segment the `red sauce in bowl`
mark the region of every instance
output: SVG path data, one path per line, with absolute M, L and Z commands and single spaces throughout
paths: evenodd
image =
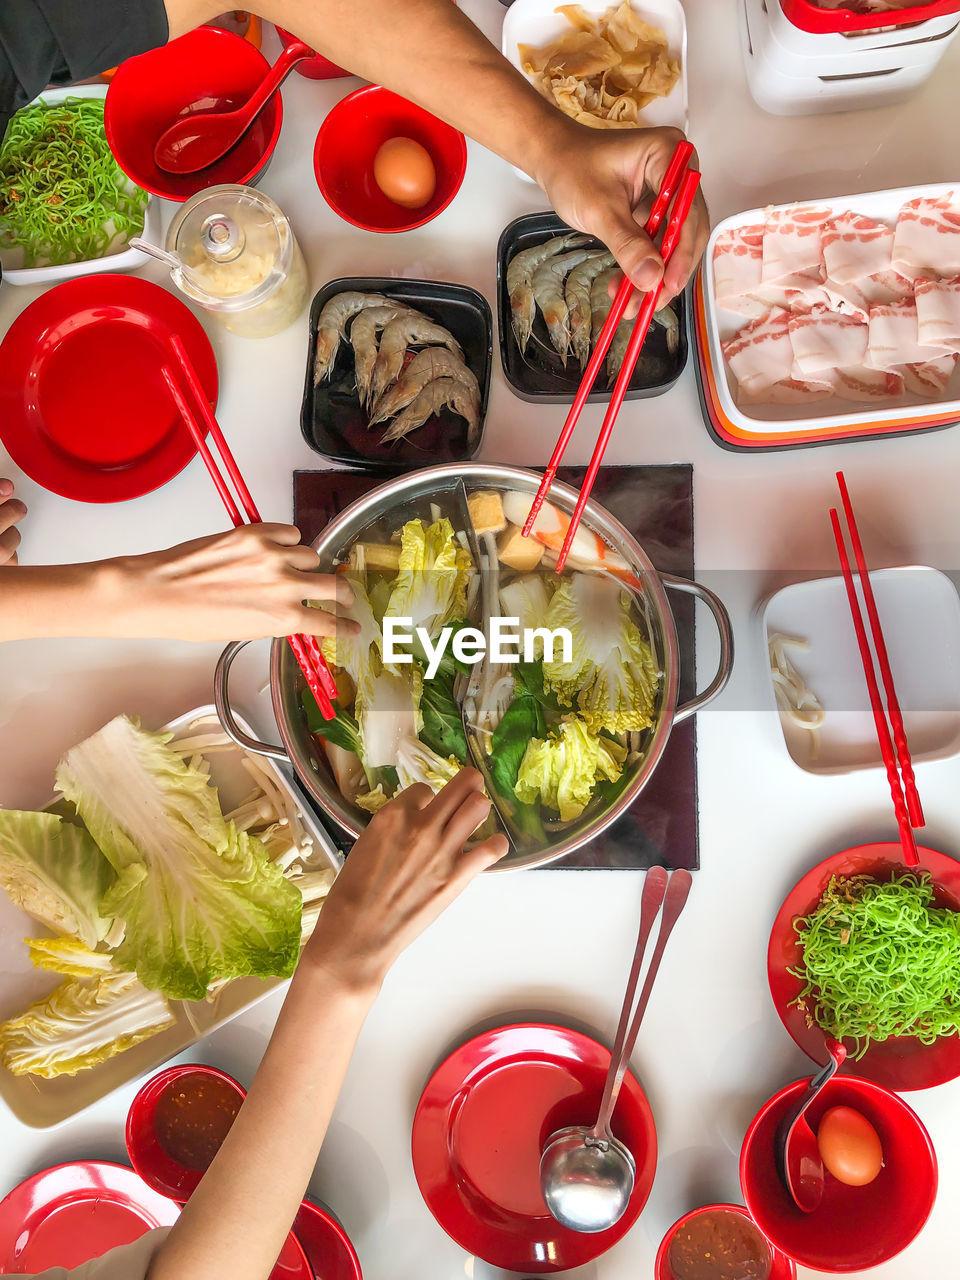
M 767 1280 L 772 1267 L 772 1255 L 768 1244 L 757 1228 L 743 1215 L 724 1209 L 715 1209 L 693 1216 L 676 1231 L 669 1245 L 669 1265 L 675 1280 Z
M 173 1081 L 157 1100 L 154 1116 L 154 1128 L 159 1145 L 171 1159 L 190 1169 L 205 1170 L 219 1149 L 241 1106 L 242 1099 L 230 1085 L 215 1077 L 196 1074 Z

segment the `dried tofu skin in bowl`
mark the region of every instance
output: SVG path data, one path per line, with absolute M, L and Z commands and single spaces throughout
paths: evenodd
M 570 30 L 549 44 L 539 48 L 524 44 L 519 47 L 522 68 L 545 97 L 581 124 L 597 128 L 633 128 L 641 125 L 640 114 L 653 100 L 670 95 L 681 76 L 680 62 L 670 56 L 667 34 L 639 17 L 628 0 L 598 17 L 575 5 L 560 6 L 556 11 L 570 22 Z

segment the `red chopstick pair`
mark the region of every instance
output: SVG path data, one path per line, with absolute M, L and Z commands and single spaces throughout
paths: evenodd
M 166 364 L 162 367 L 162 376 L 205 464 L 234 526 L 238 527 L 245 521 L 206 441 L 204 426 L 216 446 L 249 523 L 261 523 L 261 517 L 214 415 L 185 348 L 178 335 L 172 335 L 171 341 L 180 369 L 199 411 L 204 428 L 198 422 L 171 366 Z M 311 635 L 298 634 L 287 637 L 302 672 L 324 718 L 329 720 L 336 716 L 332 703 L 338 694 L 335 683 L 315 637 Z
M 563 569 L 602 460 L 605 449 L 645 340 L 663 288 L 662 276 L 656 287 L 644 296 L 586 475 L 556 565 L 557 572 Z M 523 536 L 529 536 L 546 494 L 554 480 L 564 452 L 611 344 L 634 289 L 629 279 L 624 276 L 583 376 L 523 529 Z M 676 199 L 663 237 L 660 254 L 665 267 L 674 252 L 701 179 L 700 172 L 686 169 L 695 149 L 690 142 L 683 141 L 676 147 L 644 228 L 651 238 L 656 235 L 676 192 Z
M 843 473 L 838 471 L 836 475 L 869 621 L 886 700 L 885 714 L 870 648 L 837 510 L 832 508 L 830 515 L 854 627 L 859 648 L 882 756 L 886 769 L 906 865 L 915 866 L 920 862 L 913 830 L 925 825 L 901 713 L 880 621 L 851 502 Z

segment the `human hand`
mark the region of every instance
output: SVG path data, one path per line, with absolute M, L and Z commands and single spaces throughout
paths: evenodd
M 322 968 L 338 982 L 363 990 L 376 990 L 396 957 L 454 900 L 475 876 L 505 855 L 509 846 L 505 836 L 497 834 L 465 852 L 463 846 L 489 813 L 491 803 L 483 793 L 483 779 L 477 771 L 465 767 L 435 795 L 424 783 L 408 787 L 377 813 L 355 843 L 324 904 L 319 921 L 304 954 L 303 962 Z
M 663 305 L 683 290 L 704 251 L 709 233 L 709 216 L 703 195 L 699 189 L 665 274 L 659 252 L 642 228 L 677 144 L 685 137 L 680 130 L 669 128 L 618 130 L 593 129 L 570 121 L 568 146 L 549 149 L 535 175 L 558 213 L 572 228 L 597 236 L 609 249 L 639 291 L 650 291 L 664 275 Z M 626 315 L 635 315 L 640 303 L 635 299 Z M 694 154 L 689 167 L 699 167 Z
M 22 537 L 15 526 L 26 514 L 27 508 L 23 502 L 13 497 L 14 489 L 13 482 L 5 478 L 0 478 L 0 566 L 18 564 L 18 549 Z
M 257 524 L 194 540 L 157 553 L 103 562 L 99 567 L 107 579 L 118 619 L 118 634 L 205 641 L 265 638 L 300 633 L 322 636 L 353 634 L 358 628 L 355 622 L 306 605 L 305 600 L 329 601 L 348 608 L 354 600 L 349 583 L 337 575 L 317 575 L 318 555 L 312 548 L 301 544 L 299 531 L 291 525 Z

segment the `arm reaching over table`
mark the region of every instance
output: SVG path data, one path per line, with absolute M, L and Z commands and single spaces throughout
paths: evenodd
M 225 1141 L 175 1225 L 154 1254 L 147 1280 L 263 1280 L 270 1272 L 300 1204 L 330 1120 L 362 1024 L 393 961 L 477 875 L 507 852 L 506 838 L 497 834 L 465 853 L 462 846 L 490 811 L 479 772 L 465 768 L 436 795 L 422 783 L 409 788 L 383 808 L 357 840 L 327 899 L 288 992 L 275 1029 L 248 1094 Z
M 195 641 L 265 638 L 303 632 L 320 636 L 353 634 L 357 624 L 304 604 L 307 599 L 350 606 L 354 594 L 342 577 L 317 574 L 318 557 L 311 547 L 301 545 L 299 532 L 294 526 L 275 524 L 252 525 L 205 537 L 159 552 L 70 565 L 18 566 L 19 531 L 15 527 L 27 509 L 12 496 L 3 501 L 5 485 L 12 494 L 11 482 L 0 480 L 0 641 L 52 637 L 168 638 Z
M 670 128 L 604 131 L 576 123 L 547 101 L 450 0 L 259 0 L 255 8 L 264 17 L 295 33 L 332 61 L 421 105 L 529 174 L 543 187 L 558 214 L 577 229 L 600 237 L 639 290 L 652 289 L 664 271 L 659 255 L 642 229 L 644 201 L 656 192 L 681 131 Z M 710 228 L 704 196 L 698 194 L 665 279 L 664 302 L 682 290 L 703 252 Z M 188 0 L 166 0 L 170 11 Z

